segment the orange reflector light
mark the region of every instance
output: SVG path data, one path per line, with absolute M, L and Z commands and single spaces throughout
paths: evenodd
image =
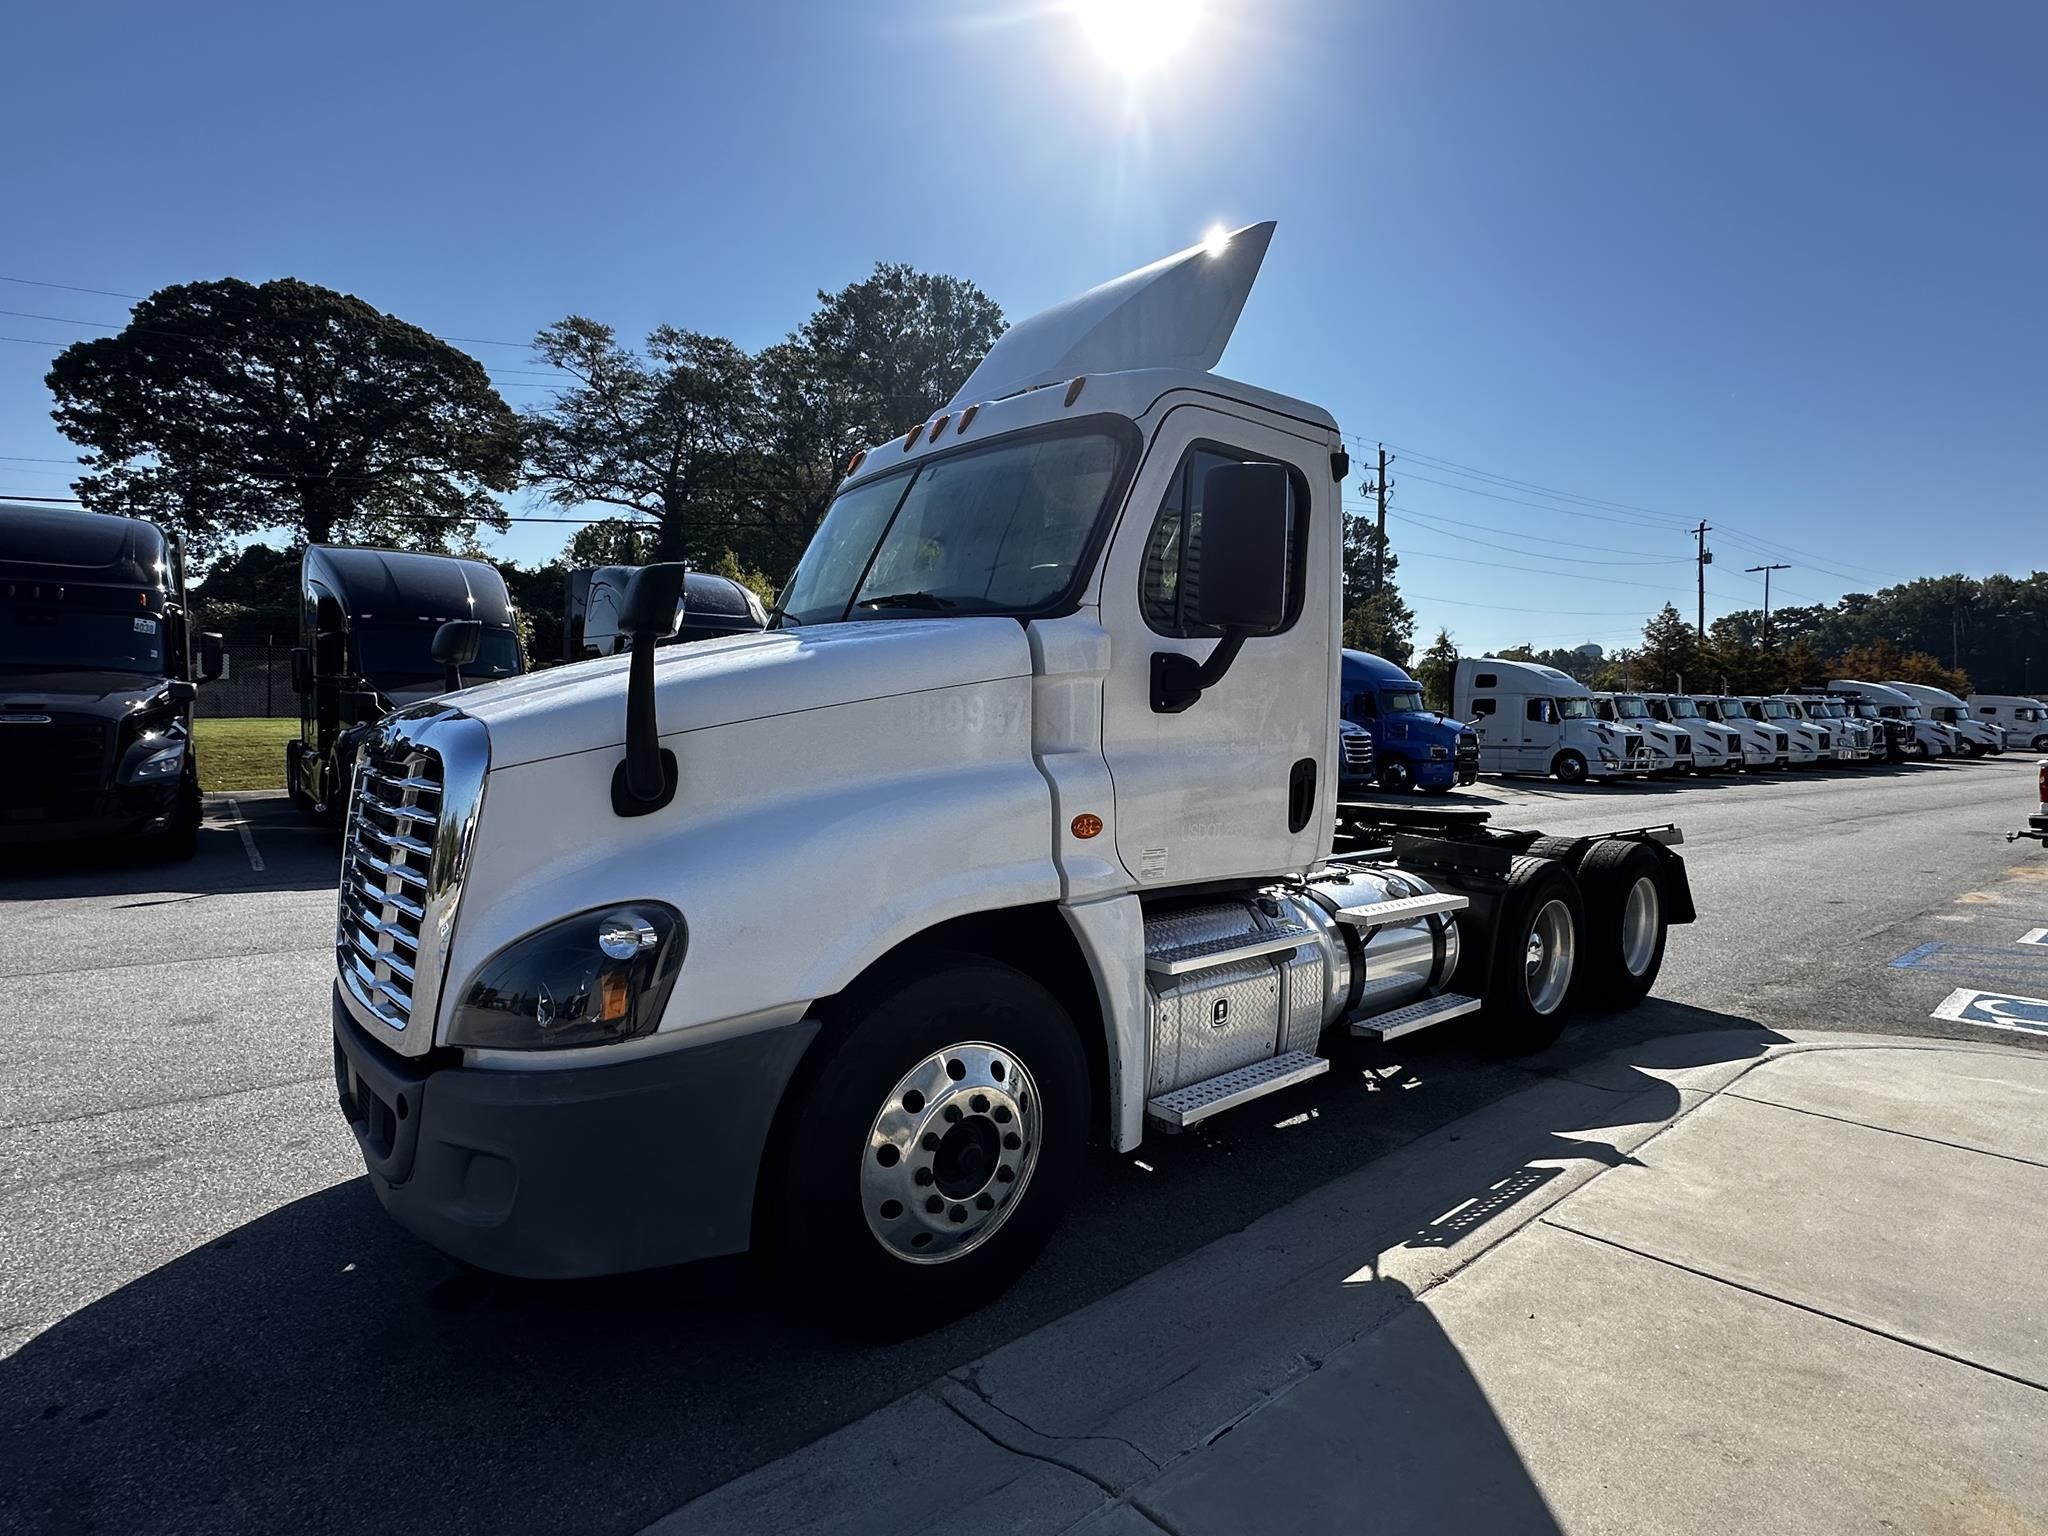
M 961 417 L 956 432 L 964 433 L 980 409 L 979 404 L 974 404 L 965 409 Z
M 856 472 L 865 459 L 867 452 L 867 448 L 861 448 L 853 453 L 846 467 L 844 474 L 849 476 Z
M 950 419 L 950 414 L 941 414 L 933 423 L 927 440 L 935 442 L 940 435 Z
M 920 422 L 912 427 L 907 433 L 902 444 L 904 450 L 907 451 L 914 446 L 924 429 L 924 423 Z
M 1064 404 L 1069 407 L 1074 403 L 1081 393 L 1085 384 L 1085 376 L 1078 376 L 1070 382 L 1065 395 Z
M 1074 836 L 1080 839 L 1090 839 L 1099 835 L 1105 825 L 1100 817 L 1092 813 L 1083 813 L 1074 817 L 1071 823 L 1071 830 Z
M 616 1022 L 625 1019 L 628 1009 L 628 987 L 626 975 L 612 970 L 600 976 L 600 1020 L 604 1022 Z

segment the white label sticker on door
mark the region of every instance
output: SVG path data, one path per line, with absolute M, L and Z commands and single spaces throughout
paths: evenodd
M 1168 867 L 1168 850 L 1164 848 L 1149 848 L 1141 850 L 1139 876 L 1142 881 L 1159 881 L 1166 878 Z

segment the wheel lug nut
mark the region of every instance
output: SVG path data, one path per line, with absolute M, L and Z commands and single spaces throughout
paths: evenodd
M 938 1214 L 944 1207 L 944 1201 L 935 1195 L 928 1198 L 926 1202 L 926 1210 L 932 1214 Z
M 998 1168 L 996 1176 L 999 1182 L 1007 1184 L 1013 1182 L 1015 1175 L 1013 1170 L 1009 1166 L 1005 1165 Z
M 914 1174 L 914 1183 L 921 1187 L 931 1186 L 934 1176 L 931 1169 L 927 1167 L 919 1167 Z
M 993 1117 L 997 1123 L 1008 1124 L 1013 1119 L 1011 1110 L 1006 1106 L 998 1104 L 993 1113 Z
M 928 1152 L 936 1152 L 940 1145 L 940 1138 L 934 1133 L 927 1132 L 922 1136 L 920 1146 Z
M 1004 1134 L 1003 1144 L 1006 1149 L 1013 1150 L 1019 1149 L 1022 1144 L 1021 1139 L 1015 1131 Z
M 964 1206 L 955 1205 L 950 1212 L 950 1218 L 955 1224 L 964 1223 L 967 1218 L 967 1212 Z
M 943 1111 L 943 1118 L 949 1123 L 958 1123 L 962 1117 L 962 1112 L 956 1104 L 948 1104 Z
M 977 1113 L 986 1113 L 989 1108 L 989 1101 L 985 1094 L 975 1094 L 970 1101 L 972 1109 Z
M 993 1209 L 994 1201 L 990 1195 L 984 1193 L 976 1197 L 976 1206 L 983 1211 L 987 1211 Z

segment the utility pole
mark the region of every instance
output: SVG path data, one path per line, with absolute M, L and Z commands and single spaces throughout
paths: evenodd
M 1780 563 L 1747 568 L 1749 574 L 1762 572 L 1764 577 L 1763 632 L 1764 645 L 1767 650 L 1770 645 L 1769 619 L 1770 611 L 1770 572 L 1792 568 L 1787 564 Z
M 1711 528 L 1703 519 L 1694 531 L 1698 542 L 1697 564 L 1698 584 L 1698 601 L 1696 631 L 1698 637 L 1703 644 L 1705 637 L 1704 607 L 1705 599 L 1705 566 L 1713 561 L 1712 552 L 1707 549 L 1704 542 L 1705 535 Z
M 1381 444 L 1378 448 L 1378 471 L 1376 483 L 1364 488 L 1372 492 L 1376 499 L 1376 543 L 1374 551 L 1374 597 L 1383 599 L 1386 589 L 1386 528 L 1387 498 L 1390 487 L 1388 467 L 1394 460 Z M 1375 637 L 1383 653 L 1386 644 L 1385 611 L 1383 604 L 1380 610 L 1382 617 L 1381 633 Z

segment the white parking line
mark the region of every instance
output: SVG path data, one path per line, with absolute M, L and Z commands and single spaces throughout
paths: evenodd
M 251 827 L 243 817 L 237 800 L 228 797 L 226 803 L 239 831 L 252 871 L 261 873 L 265 867 L 264 861 L 257 848 Z
M 2048 946 L 2048 927 L 2038 927 L 2031 930 L 2017 940 L 2018 945 Z
M 1953 991 L 1933 1010 L 1932 1018 L 2036 1034 L 2048 1034 L 2048 999 L 1960 988 Z

